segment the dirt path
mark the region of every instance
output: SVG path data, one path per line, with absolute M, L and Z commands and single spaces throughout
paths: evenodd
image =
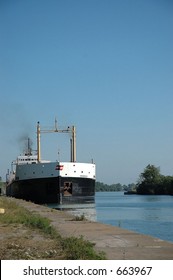
M 45 236 L 40 232 L 36 230 L 32 230 L 22 225 L 18 226 L 10 225 L 4 225 L 6 224 L 0 226 L 0 259 L 2 260 L 7 259 L 5 260 L 31 259 L 63 259 L 63 254 L 57 242 L 52 239 Z

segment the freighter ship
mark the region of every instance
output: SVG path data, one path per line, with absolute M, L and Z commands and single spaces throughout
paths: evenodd
M 30 146 L 30 142 L 28 138 L 27 150 L 25 151 L 23 155 L 18 156 L 16 160 L 12 162 L 11 168 L 6 177 L 7 178 L 6 195 L 40 204 L 56 204 L 61 205 L 81 203 L 82 204 L 93 203 L 95 196 L 95 170 L 96 168 L 94 163 L 84 163 L 76 162 L 76 130 L 74 126 L 63 129 L 59 129 L 57 126 L 57 121 L 55 121 L 55 127 L 50 130 L 41 129 L 39 121 L 37 124 L 37 153 L 34 155 Z M 71 158 L 69 162 L 65 162 L 57 161 L 53 162 L 41 159 L 40 138 L 41 133 L 48 133 L 50 132 L 67 133 L 71 133 L 70 144 L 70 152 Z

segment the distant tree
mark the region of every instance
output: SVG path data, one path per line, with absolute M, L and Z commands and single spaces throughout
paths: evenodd
M 150 164 L 148 165 L 147 165 L 143 172 L 140 174 L 138 182 L 137 191 L 138 194 L 172 194 L 173 192 L 173 177 L 171 176 L 165 176 L 160 174 L 160 168 Z
M 158 183 L 160 180 L 160 168 L 158 167 L 153 166 L 155 165 L 149 165 L 151 164 L 147 165 L 143 172 L 140 175 L 140 183 L 143 183 L 144 182 L 148 184 L 153 183 Z
M 163 177 L 162 180 L 162 186 L 161 190 L 162 194 L 164 191 L 164 194 L 168 194 L 173 195 L 173 177 L 171 176 L 161 176 Z

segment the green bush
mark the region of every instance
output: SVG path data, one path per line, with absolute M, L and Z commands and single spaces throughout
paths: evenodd
M 64 250 L 69 259 L 74 260 L 78 259 L 84 260 L 88 259 L 89 260 L 101 260 L 105 259 L 105 255 L 104 252 L 100 252 L 98 253 L 94 251 L 94 244 L 86 240 L 81 236 L 80 238 L 74 237 L 73 236 L 68 238 L 63 238 L 61 242 L 62 247 Z

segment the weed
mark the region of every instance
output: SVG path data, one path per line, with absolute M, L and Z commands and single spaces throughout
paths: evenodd
M 61 245 L 69 259 L 74 260 L 78 259 L 84 260 L 88 259 L 89 260 L 101 260 L 105 259 L 105 255 L 104 252 L 100 252 L 98 253 L 94 251 L 94 244 L 86 240 L 85 241 L 82 235 L 80 238 L 74 237 L 73 236 L 71 237 L 65 238 L 61 240 Z
M 75 216 L 72 220 L 73 221 L 83 221 L 87 220 L 84 214 L 84 213 L 79 216 Z

